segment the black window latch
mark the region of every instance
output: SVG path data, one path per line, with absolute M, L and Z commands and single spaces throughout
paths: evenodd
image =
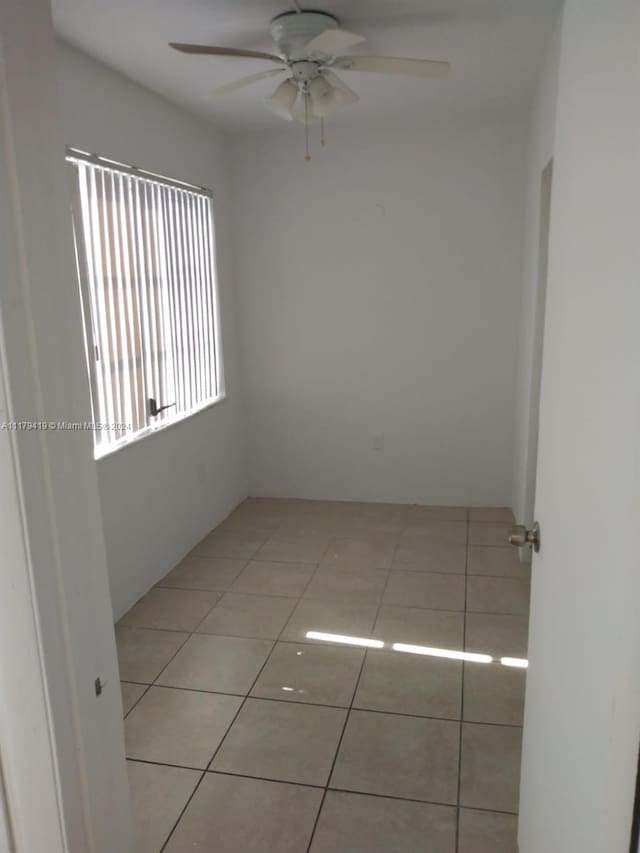
M 164 410 L 176 405 L 174 401 L 174 403 L 158 406 L 156 399 L 152 397 L 148 399 L 149 405 L 149 411 L 151 416 L 154 417 L 158 416 Z

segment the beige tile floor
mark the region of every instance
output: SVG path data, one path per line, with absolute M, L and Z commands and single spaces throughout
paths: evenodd
M 452 853 L 515 853 L 525 670 L 500 664 L 500 657 L 526 658 L 529 574 L 505 541 L 512 513 L 501 508 L 451 508 L 249 498 L 125 615 L 116 630 L 121 672 L 127 756 L 138 853 Z M 434 656 L 433 650 L 491 655 L 491 663 Z M 422 647 L 409 653 L 392 648 L 396 643 Z M 374 640 L 376 647 L 352 644 L 347 639 Z M 334 635 L 320 641 L 307 636 L 308 631 Z

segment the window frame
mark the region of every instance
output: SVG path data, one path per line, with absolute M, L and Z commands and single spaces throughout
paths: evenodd
M 189 419 L 195 415 L 221 403 L 227 398 L 226 390 L 221 327 L 221 313 L 215 227 L 215 206 L 213 192 L 209 189 L 72 147 L 66 145 L 65 154 L 71 190 L 74 241 L 77 277 L 79 286 L 86 360 L 90 389 L 92 417 L 95 424 L 97 420 L 95 399 L 99 385 L 97 360 L 89 355 L 97 345 L 91 306 L 91 294 L 84 237 L 77 234 L 76 224 L 83 221 L 80 194 L 80 183 L 75 162 L 79 161 L 118 173 L 134 176 L 164 186 L 196 193 L 208 200 L 211 226 L 210 240 L 212 256 L 210 260 L 213 277 L 211 284 L 211 295 L 213 318 L 213 356 L 215 363 L 215 383 L 217 394 L 186 410 L 174 413 L 168 412 L 156 423 L 147 422 L 143 427 L 113 441 L 106 442 L 101 446 L 94 440 L 94 459 L 98 461 L 148 437 Z M 147 378 L 145 374 L 145 392 Z

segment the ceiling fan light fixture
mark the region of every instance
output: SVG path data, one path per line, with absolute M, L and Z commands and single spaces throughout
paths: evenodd
M 317 99 L 325 97 L 331 94 L 333 88 L 323 75 L 319 74 L 317 76 L 310 80 L 308 85 L 310 97 L 313 99 Z
M 311 110 L 314 117 L 319 118 L 325 118 L 331 113 L 333 109 L 341 103 L 338 97 L 338 90 L 333 87 L 323 75 L 318 75 L 309 82 L 309 94 Z
M 265 98 L 265 103 L 274 113 L 283 118 L 289 120 L 293 120 L 293 110 L 298 94 L 298 87 L 290 78 L 279 85 L 270 97 Z
M 311 99 L 311 107 L 312 115 L 316 118 L 326 118 L 340 105 L 340 101 L 336 97 L 334 92 L 330 92 L 327 96 L 316 99 Z
M 360 97 L 339 77 L 329 69 L 325 69 L 322 74 L 334 89 L 336 102 L 340 105 L 347 105 L 356 103 Z

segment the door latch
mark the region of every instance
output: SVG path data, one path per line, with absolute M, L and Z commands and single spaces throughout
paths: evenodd
M 541 544 L 540 529 L 538 522 L 534 522 L 532 528 L 528 529 L 523 525 L 519 525 L 513 526 L 510 530 L 508 539 L 509 543 L 515 547 L 523 547 L 527 546 L 532 548 L 536 553 L 539 552 Z

